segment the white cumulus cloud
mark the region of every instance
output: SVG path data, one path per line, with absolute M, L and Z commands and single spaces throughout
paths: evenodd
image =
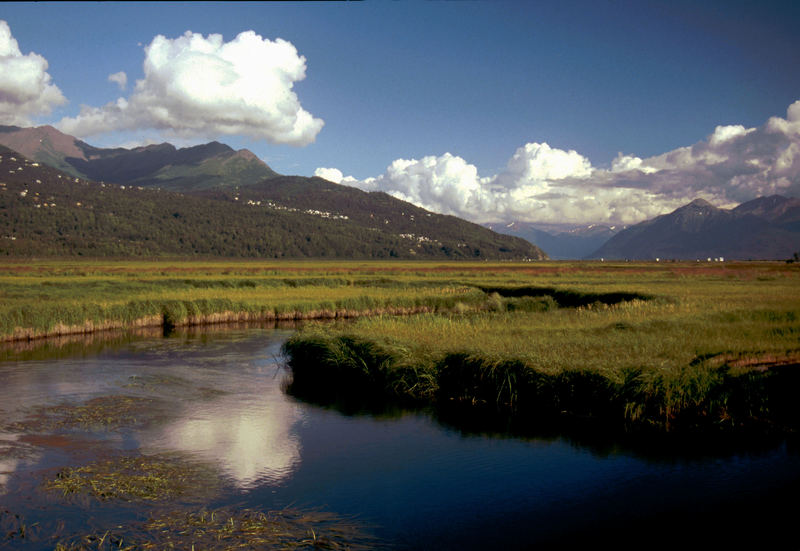
M 329 181 L 339 184 L 351 185 L 359 182 L 353 176 L 344 176 L 342 172 L 335 168 L 329 168 L 319 167 L 314 172 L 314 176 L 320 177 Z
M 48 63 L 44 57 L 33 52 L 23 55 L 16 40 L 12 35 L 9 25 L 6 21 L 0 19 L 0 123 L 26 126 L 31 124 L 31 117 L 50 113 L 53 107 L 66 103 L 66 99 L 59 88 L 51 82 L 51 76 L 47 73 Z
M 367 190 L 383 191 L 399 199 L 404 200 L 436 212 L 464 216 L 465 212 L 476 213 L 492 209 L 492 197 L 490 191 L 478 176 L 477 168 L 460 157 L 446 153 L 440 156 L 427 156 L 417 160 L 397 159 L 388 166 L 385 173 L 377 177 L 354 183 L 357 187 Z
M 611 172 L 614 173 L 636 170 L 649 174 L 658 171 L 658 169 L 645 164 L 641 158 L 630 155 L 624 155 L 620 152 L 616 158 L 612 161 Z
M 341 182 L 344 177 L 343 173 L 339 170 L 335 168 L 330 168 L 318 167 L 314 172 L 314 176 L 320 177 L 327 180 L 337 184 Z
M 206 36 L 189 31 L 174 40 L 158 35 L 145 47 L 144 78 L 137 81 L 131 95 L 99 107 L 83 106 L 77 117 L 63 119 L 58 125 L 62 131 L 82 137 L 117 130 L 155 129 L 184 137 L 214 138 L 221 134 L 242 135 L 279 144 L 306 145 L 314 141 L 324 123 L 303 109 L 293 88 L 295 82 L 305 79 L 306 61 L 291 43 L 282 39 L 268 40 L 252 31 L 242 32 L 229 42 L 224 42 L 222 35 L 214 34 Z
M 725 126 L 717 126 L 714 132 L 709 139 L 709 144 L 713 146 L 718 146 L 724 143 L 745 135 L 755 130 L 755 128 L 747 129 L 742 125 L 727 125 Z
M 514 151 L 502 173 L 480 178 L 477 168 L 462 158 L 447 153 L 441 156 L 428 156 L 418 160 L 397 159 L 390 164 L 384 174 L 351 184 L 366 190 L 379 190 L 432 211 L 459 216 L 477 222 L 506 222 L 517 221 L 582 224 L 591 223 L 632 224 L 673 210 L 698 197 L 725 208 L 761 196 L 779 194 L 800 197 L 800 100 L 788 106 L 786 118 L 772 117 L 760 128 L 746 128 L 741 125 L 718 126 L 704 141 L 645 159 L 620 153 L 612 162 L 609 169 L 594 167 L 588 159 L 575 151 L 554 148 L 545 143 L 528 143 Z
M 591 175 L 591 164 L 589 160 L 573 150 L 567 151 L 552 148 L 546 143 L 529 143 L 517 149 L 508 162 L 506 171 L 501 178 L 501 182 L 510 182 L 513 187 L 521 182 L 527 184 L 535 182 L 543 182 L 571 177 L 584 178 Z

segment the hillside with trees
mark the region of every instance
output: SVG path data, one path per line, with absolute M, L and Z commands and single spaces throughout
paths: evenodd
M 205 256 L 265 258 L 304 258 L 505 259 L 514 260 L 547 258 L 541 250 L 521 239 L 497 234 L 468 222 L 427 212 L 382 194 L 375 194 L 375 213 L 356 212 L 370 207 L 368 202 L 348 209 L 332 200 L 326 211 L 307 203 L 262 199 L 257 187 L 251 192 L 221 191 L 203 194 L 186 194 L 149 187 L 100 183 L 73 176 L 0 146 L 0 256 L 79 256 L 102 257 Z M 324 189 L 335 185 L 319 179 L 303 179 L 308 186 Z M 426 220 L 422 230 L 412 231 L 418 218 Z M 413 215 L 414 221 L 409 226 L 398 223 Z M 400 212 L 393 212 L 389 206 L 378 208 L 381 204 L 395 206 Z M 435 231 L 440 222 L 443 230 L 440 234 Z

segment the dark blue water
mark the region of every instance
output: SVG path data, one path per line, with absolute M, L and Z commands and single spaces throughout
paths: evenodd
M 618 547 L 741 547 L 798 548 L 795 525 L 800 506 L 800 454 L 791 440 L 748 442 L 728 439 L 719 441 L 573 434 L 482 435 L 456 423 L 443 425 L 430 413 L 394 411 L 380 415 L 347 415 L 289 397 L 284 390 L 287 374 L 280 366 L 280 345 L 291 331 L 255 329 L 195 335 L 130 339 L 48 359 L 13 359 L 0 363 L 0 410 L 6 423 L 23 419 L 41 405 L 84 402 L 97 396 L 124 395 L 155 398 L 165 405 L 162 422 L 145 427 L 90 433 L 69 430 L 56 436 L 0 432 L 0 509 L 22 513 L 29 521 L 61 515 L 77 530 L 83 522 L 101 526 L 104 515 L 117 520 L 126 513 L 112 508 L 71 509 L 53 500 L 42 500 L 33 488 L 50 468 L 87 462 L 111 448 L 145 452 L 180 451 L 216 465 L 228 481 L 227 491 L 210 506 L 230 504 L 266 510 L 288 506 L 318 508 L 363 520 L 383 542 L 400 549 L 514 549 L 590 545 L 606 541 Z

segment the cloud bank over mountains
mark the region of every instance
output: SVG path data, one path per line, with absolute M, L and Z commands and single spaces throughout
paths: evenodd
M 729 207 L 762 195 L 780 194 L 800 196 L 800 103 L 800 99 L 788 107 L 786 118 L 772 117 L 760 128 L 746 128 L 741 125 L 717 126 L 705 141 L 645 159 L 620 153 L 609 168 L 593 167 L 588 159 L 575 151 L 552 148 L 546 143 L 528 143 L 516 150 L 501 173 L 480 178 L 477 168 L 462 158 L 449 153 L 409 160 L 397 159 L 390 164 L 384 174 L 362 180 L 344 176 L 337 168 L 320 168 L 315 173 L 336 182 L 371 191 L 382 191 L 430 210 L 462 217 L 477 222 L 520 221 L 550 223 L 594 223 L 631 224 L 671 211 L 696 198 L 703 198 L 721 207 Z

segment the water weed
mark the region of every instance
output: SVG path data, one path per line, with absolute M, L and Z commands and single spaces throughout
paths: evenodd
M 193 511 L 178 510 L 154 514 L 141 525 L 119 526 L 105 532 L 79 535 L 57 542 L 55 551 L 87 551 L 106 550 L 147 551 L 169 549 L 228 551 L 240 549 L 276 549 L 289 550 L 318 549 L 355 551 L 379 548 L 379 544 L 358 522 L 323 511 L 286 509 L 264 512 L 254 510 L 204 509 Z
M 58 493 L 65 498 L 81 497 L 90 497 L 100 501 L 162 501 L 170 499 L 190 497 L 197 498 L 209 498 L 220 488 L 221 481 L 215 471 L 209 467 L 199 463 L 187 461 L 180 457 L 167 454 L 147 456 L 119 457 L 79 467 L 66 467 L 58 471 L 55 476 L 44 484 L 44 490 Z

